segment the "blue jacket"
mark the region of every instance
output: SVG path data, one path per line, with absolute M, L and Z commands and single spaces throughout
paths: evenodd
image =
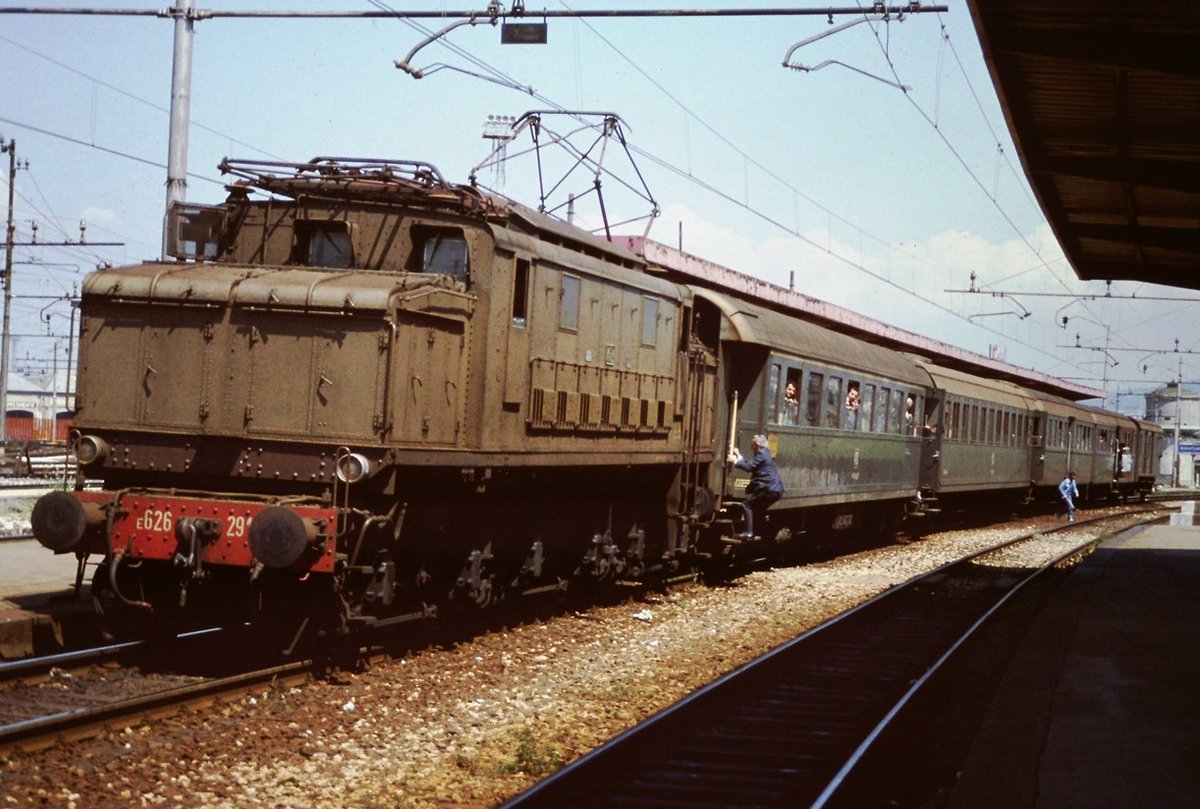
M 742 457 L 736 461 L 735 467 L 751 472 L 751 479 L 746 489 L 747 495 L 765 492 L 782 495 L 784 488 L 777 468 L 769 450 L 765 447 L 757 447 L 753 458 Z
M 1059 484 L 1058 489 L 1062 497 L 1078 497 L 1079 494 L 1076 482 L 1073 478 L 1067 477 Z

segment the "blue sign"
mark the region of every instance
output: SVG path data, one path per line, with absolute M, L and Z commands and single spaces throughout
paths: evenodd
M 1200 454 L 1200 443 L 1181 443 L 1179 446 L 1179 454 Z

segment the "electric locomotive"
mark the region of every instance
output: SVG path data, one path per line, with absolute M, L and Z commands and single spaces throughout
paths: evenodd
M 52 551 L 77 554 L 81 571 L 96 558 L 92 592 L 110 626 L 314 619 L 321 632 L 425 617 L 447 602 L 486 604 L 505 593 L 564 589 L 570 581 L 672 575 L 695 548 L 695 502 L 710 503 L 708 478 L 714 454 L 715 344 L 704 346 L 692 329 L 692 294 L 686 287 L 649 275 L 634 254 L 535 211 L 445 181 L 433 165 L 418 162 L 319 158 L 304 164 L 226 161 L 221 169 L 236 176 L 223 205 L 182 205 L 171 212 L 178 263 L 155 262 L 92 273 L 84 284 L 74 449 L 82 470 L 79 490 L 45 496 L 33 510 L 34 533 Z M 82 478 L 102 480 L 102 490 L 83 489 Z

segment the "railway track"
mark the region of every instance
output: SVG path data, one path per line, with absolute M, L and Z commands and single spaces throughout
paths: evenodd
M 143 644 L 128 643 L 0 665 L 0 751 L 13 747 L 36 749 L 63 739 L 85 738 L 118 723 L 124 725 L 190 704 L 236 694 L 278 678 L 303 680 L 313 672 L 311 661 L 240 670 L 232 673 L 196 672 L 205 669 L 210 658 L 230 659 L 228 639 L 216 641 L 211 653 L 203 650 L 168 655 L 156 650 L 157 660 L 137 656 Z M 928 637 L 936 645 L 944 630 L 928 631 L 926 614 L 943 600 L 929 582 L 941 579 L 959 588 L 965 580 L 954 571 L 980 557 L 975 556 L 936 572 L 933 579 L 916 580 L 875 600 L 892 605 L 894 628 L 881 631 L 879 639 L 908 637 L 905 655 L 930 647 L 917 640 Z M 797 648 L 820 649 L 833 641 L 850 643 L 852 652 L 867 661 L 880 647 L 866 643 L 854 651 L 855 640 L 836 641 L 849 628 L 875 619 L 866 616 L 883 609 L 873 601 L 794 642 Z M 890 660 L 871 676 L 879 678 L 881 694 L 893 679 L 898 683 L 910 681 L 909 669 L 921 665 L 920 655 L 913 664 L 902 657 L 895 666 Z M 851 683 L 864 674 L 848 667 L 843 673 L 835 663 L 812 670 Z M 778 654 L 774 653 L 709 687 L 748 676 L 751 681 L 768 675 L 751 673 Z M 828 684 L 803 687 L 809 698 L 822 698 Z M 714 748 L 744 748 L 735 734 Z M 706 703 L 708 688 L 682 703 Z M 192 633 L 199 644 L 215 632 Z M 986 575 L 988 567 L 977 565 L 971 576 Z M 779 692 L 778 700 L 791 701 L 788 689 Z M 746 709 L 747 718 L 762 713 L 762 708 Z M 855 704 L 860 698 L 851 694 L 840 699 Z M 1098 520 L 1081 520 L 1073 525 L 1082 527 Z M 989 587 L 976 581 L 972 586 L 990 592 Z M 777 704 L 768 700 L 765 708 L 769 714 Z M 833 724 L 840 727 L 846 722 L 839 718 Z M 709 716 L 707 706 L 698 716 Z M 844 621 L 847 627 L 834 631 Z
M 1096 539 L 1065 540 L 1050 560 L 1035 570 L 1004 565 L 1004 552 L 1020 543 L 1102 522 L 1111 517 L 1099 517 L 1027 535 L 957 561 L 894 588 L 829 621 L 714 682 L 621 735 L 504 804 L 504 809 L 539 807 L 771 807 L 824 806 L 837 801 L 838 794 L 892 722 L 944 664 L 1023 587 L 1100 541 Z
M 153 648 L 137 641 L 0 665 L 0 753 L 11 749 L 36 750 L 56 743 L 92 737 L 112 728 L 126 726 L 192 706 L 235 697 L 266 684 L 287 685 L 308 679 L 313 673 L 312 660 L 260 667 L 242 665 L 228 671 L 228 645 L 222 654 L 213 653 L 230 640 L 222 632 L 210 631 L 182 636 L 168 648 Z

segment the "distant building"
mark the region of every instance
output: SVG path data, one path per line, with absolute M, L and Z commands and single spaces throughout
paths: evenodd
M 10 373 L 8 378 L 7 409 L 5 424 L 5 439 L 10 442 L 66 440 L 73 414 L 73 397 L 67 394 L 67 373 L 61 370 L 58 374 L 28 374 Z
M 1147 419 L 1161 425 L 1164 430 L 1164 447 L 1158 475 L 1160 483 L 1168 484 L 1173 481 L 1177 455 L 1179 472 L 1179 486 L 1194 487 L 1200 483 L 1200 394 L 1174 384 L 1170 384 L 1146 394 L 1146 405 Z M 1179 443 L 1177 448 L 1175 441 L 1176 424 L 1178 425 Z

